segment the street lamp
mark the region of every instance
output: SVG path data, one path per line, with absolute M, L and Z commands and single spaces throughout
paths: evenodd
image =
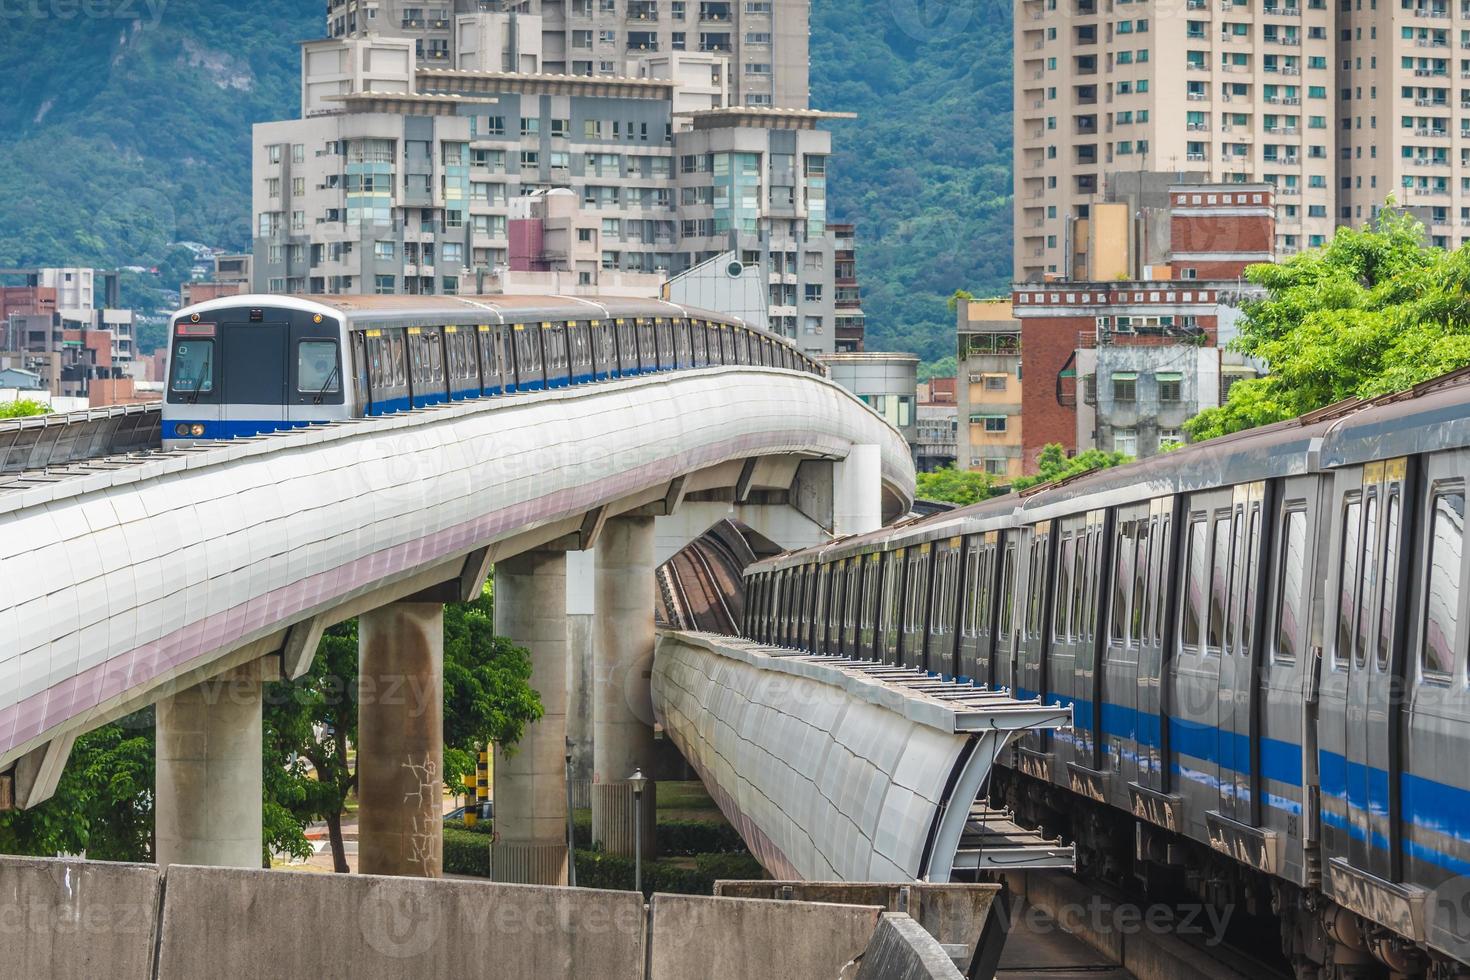
M 576 888 L 575 855 L 575 839 L 572 800 L 572 769 L 573 747 L 572 739 L 568 737 L 565 741 L 565 759 L 567 810 L 568 877 L 568 885 Z
M 641 896 L 641 799 L 645 785 L 648 781 L 641 772 L 641 768 L 636 768 L 628 780 L 632 787 L 635 806 L 635 825 L 634 829 L 635 845 L 635 889 Z

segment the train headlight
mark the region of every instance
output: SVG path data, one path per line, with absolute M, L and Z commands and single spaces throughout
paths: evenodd
M 189 425 L 185 423 L 180 423 L 175 426 L 175 435 L 181 437 L 187 437 L 189 434 Z
M 190 434 L 194 437 L 202 437 L 205 433 L 205 427 L 203 424 L 195 423 L 189 429 Z

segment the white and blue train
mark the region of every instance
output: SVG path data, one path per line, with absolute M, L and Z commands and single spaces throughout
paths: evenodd
M 162 416 L 162 436 L 165 447 L 261 434 L 341 419 L 384 415 L 446 402 L 605 381 L 647 373 L 736 364 L 762 365 L 823 374 L 822 367 L 785 339 L 732 318 L 653 299 L 485 296 L 342 296 L 301 298 L 273 295 L 243 295 L 209 301 L 180 310 L 171 320 L 167 389 Z
M 1466 487 L 1470 477 L 1470 371 L 1373 401 L 1346 403 L 1281 423 L 753 565 L 746 572 L 745 631 L 765 643 L 911 666 L 1074 709 L 1073 730 L 1025 736 L 1002 761 L 993 790 L 1022 820 L 1074 840 L 1082 867 L 1103 876 L 1188 887 L 1205 899 L 1279 917 L 1285 955 L 1302 978 L 1470 976 L 1470 555 L 1465 546 Z

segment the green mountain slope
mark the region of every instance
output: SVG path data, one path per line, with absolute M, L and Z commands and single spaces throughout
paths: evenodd
M 181 264 L 167 243 L 184 239 L 232 248 L 248 247 L 250 124 L 294 115 L 298 102 L 299 41 L 320 36 L 323 7 L 305 0 L 189 1 L 139 0 L 110 7 L 137 12 L 138 18 L 23 17 L 7 20 L 5 43 L 0 46 L 0 128 L 9 143 L 0 164 L 0 266 L 71 264 L 166 266 L 171 278 Z M 944 300 L 958 286 L 978 291 L 1001 288 L 1010 269 L 1010 6 L 1002 0 L 815 0 L 812 16 L 813 104 L 819 108 L 857 112 L 860 119 L 834 124 L 838 149 L 831 194 L 835 216 L 858 223 L 859 263 L 870 327 L 870 349 L 907 349 L 933 360 L 951 352 L 952 319 Z
M 953 353 L 953 317 L 945 303 L 958 287 L 982 294 L 1004 289 L 1011 275 L 1011 6 L 1008 0 L 812 0 L 812 102 L 815 108 L 856 112 L 859 119 L 833 124 L 835 156 L 830 192 L 837 217 L 857 224 L 858 264 L 868 325 L 867 350 L 909 350 L 930 361 Z

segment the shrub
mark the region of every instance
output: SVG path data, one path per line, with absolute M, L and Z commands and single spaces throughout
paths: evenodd
M 443 832 L 443 870 L 447 873 L 485 877 L 490 875 L 489 835 L 468 830 L 447 823 Z

